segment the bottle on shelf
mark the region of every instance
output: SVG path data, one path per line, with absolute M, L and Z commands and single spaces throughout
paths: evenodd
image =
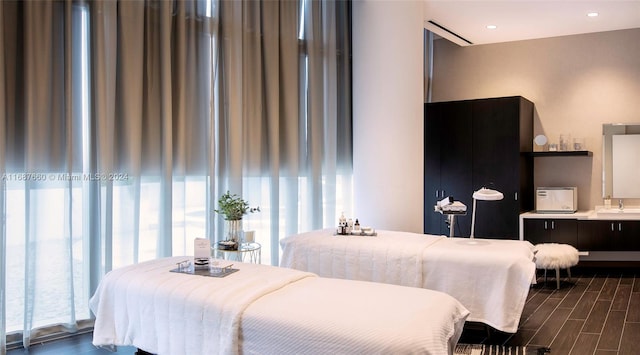
M 343 211 L 341 215 L 339 218 L 338 229 L 337 233 L 341 235 L 343 235 L 347 234 L 347 221 L 344 215 L 344 213 Z

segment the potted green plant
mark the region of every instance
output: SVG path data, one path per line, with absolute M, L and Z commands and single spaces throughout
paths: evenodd
M 242 229 L 242 219 L 245 214 L 259 212 L 261 208 L 257 207 L 250 207 L 248 202 L 236 194 L 232 194 L 228 191 L 218 199 L 218 208 L 213 210 L 223 217 L 226 222 L 226 232 L 225 239 L 218 242 L 219 249 L 235 250 L 237 249 Z

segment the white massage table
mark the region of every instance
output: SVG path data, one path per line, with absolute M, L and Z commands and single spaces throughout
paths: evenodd
M 282 256 L 280 266 L 316 273 L 322 277 L 370 281 L 422 288 L 445 292 L 460 301 L 470 312 L 468 321 L 481 322 L 501 331 L 511 333 L 516 332 L 531 284 L 535 282 L 535 268 L 533 246 L 530 242 L 511 240 L 475 239 L 476 244 L 470 244 L 468 238 L 458 238 L 391 231 L 378 231 L 376 236 L 336 236 L 334 229 L 325 229 L 291 236 L 281 240 Z
M 457 301 L 444 293 L 421 289 L 368 282 L 321 278 L 311 273 L 272 266 L 238 263 L 232 266 L 240 270 L 222 278 L 193 275 L 170 272 L 185 256 L 154 260 L 114 270 L 105 276 L 90 301 L 90 306 L 96 317 L 92 344 L 100 347 L 131 346 L 156 354 L 352 354 L 397 353 L 452 354 L 469 312 Z

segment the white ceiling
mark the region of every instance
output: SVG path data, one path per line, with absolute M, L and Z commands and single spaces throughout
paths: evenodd
M 424 0 L 425 28 L 460 45 L 471 45 L 429 22 L 434 22 L 475 45 L 578 34 L 635 28 L 640 28 L 640 0 L 577 1 L 573 0 L 557 1 L 545 1 L 539 0 L 529 1 L 513 0 L 491 1 L 469 0 Z M 587 17 L 588 12 L 599 12 L 599 17 Z M 493 24 L 498 28 L 491 30 L 485 27 Z

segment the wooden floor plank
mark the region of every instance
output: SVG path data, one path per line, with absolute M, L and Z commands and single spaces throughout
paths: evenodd
M 532 289 L 533 292 L 535 292 L 535 295 L 526 301 L 522 314 L 522 319 L 525 320 L 534 314 L 538 308 L 547 299 L 549 295 L 548 293 L 540 292 L 540 290 Z
M 626 312 L 622 311 L 613 311 L 608 314 L 606 322 L 603 328 L 597 348 L 599 350 L 618 350 L 623 330 L 625 320 Z
M 638 337 L 640 336 L 640 323 L 630 323 L 625 323 L 620 344 L 619 355 L 637 355 L 639 351 Z
M 579 319 L 586 320 L 589 315 L 598 296 L 598 292 L 585 291 L 582 296 L 580 300 L 576 306 L 573 310 L 570 316 L 570 319 Z
M 522 329 L 533 329 L 537 330 L 544 324 L 547 319 L 554 311 L 557 307 L 561 300 L 559 299 L 548 298 L 544 303 L 540 305 L 533 315 L 526 320 L 521 326 Z
M 632 286 L 628 284 L 620 284 L 617 289 L 613 302 L 611 310 L 614 311 L 625 311 L 628 309 Z
M 555 337 L 549 348 L 553 349 L 553 353 L 564 354 L 569 354 L 575 343 L 579 335 L 585 321 L 581 320 L 567 320 Z
M 634 277 L 634 272 L 629 272 L 623 271 L 620 280 L 620 285 L 633 285 Z
M 640 322 L 640 292 L 632 292 L 630 298 L 627 317 L 626 321 L 629 322 Z
M 635 275 L 634 279 L 632 292 L 640 292 L 640 274 L 636 274 L 638 275 Z
M 597 301 L 596 302 L 585 323 L 584 327 L 582 331 L 588 333 L 600 333 L 606 320 L 612 301 Z
M 574 346 L 571 350 L 569 354 L 574 355 L 580 355 L 593 354 L 596 348 L 597 344 L 599 340 L 599 334 L 594 334 L 580 333 L 576 341 Z
M 604 283 L 598 298 L 598 300 L 613 300 L 613 298 L 616 292 L 619 282 L 619 278 L 615 277 L 616 278 L 607 278 Z
M 565 308 L 574 308 L 580 300 L 580 299 L 587 288 L 589 279 L 586 283 L 584 279 L 579 279 L 576 283 L 564 298 L 558 307 Z
M 539 345 L 549 347 L 567 319 L 571 311 L 570 309 L 564 308 L 556 308 L 552 314 L 548 318 L 530 341 L 531 344 L 535 345 Z
M 594 276 L 589 285 L 587 291 L 595 291 L 600 292 L 602 289 L 607 278 L 606 276 L 601 275 L 598 275 Z

